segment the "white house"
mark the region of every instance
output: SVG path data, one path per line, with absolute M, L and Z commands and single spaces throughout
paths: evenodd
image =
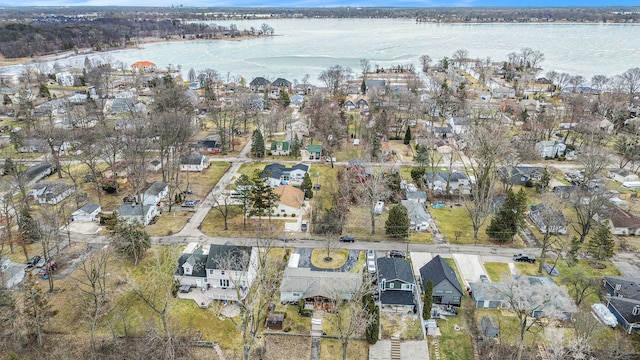
M 18 181 L 20 184 L 28 187 L 34 184 L 40 180 L 54 173 L 55 169 L 51 164 L 47 163 L 41 163 L 33 166 L 28 169 L 21 174 L 18 175 L 19 178 Z M 11 186 L 16 188 L 17 183 Z
M 36 200 L 41 204 L 48 204 L 53 205 L 57 204 L 72 194 L 74 190 L 74 187 L 63 182 L 46 181 L 37 183 L 32 187 L 29 193 Z
M 207 262 L 205 266 L 206 272 L 206 282 L 210 288 L 224 290 L 232 290 L 227 292 L 223 291 L 214 291 L 212 295 L 216 300 L 238 300 L 238 293 L 241 300 L 247 295 L 248 290 L 256 277 L 258 265 L 258 249 L 247 246 L 223 245 L 215 245 L 210 245 Z
M 450 173 L 444 172 L 426 172 L 424 176 L 425 182 L 427 186 L 437 192 L 442 193 L 446 191 L 448 183 L 449 193 L 457 192 L 468 195 L 470 192 L 470 179 L 464 172 L 454 171 Z
M 164 182 L 160 181 L 156 181 L 150 185 L 143 193 L 141 197 L 141 200 L 144 205 L 156 205 L 162 201 L 166 197 L 168 193 L 168 184 Z
M 280 200 L 277 206 L 273 211 L 273 215 L 279 214 L 279 216 L 284 216 L 291 217 L 292 215 L 299 216 L 304 200 L 304 192 L 297 188 L 290 185 L 277 186 L 279 187 L 274 188 L 274 193 L 280 195 Z
M 463 134 L 467 132 L 469 129 L 470 123 L 470 119 L 466 117 L 451 117 L 449 120 L 449 124 L 451 127 L 453 133 L 457 135 Z
M 32 138 L 33 139 L 24 139 L 21 144 L 19 151 L 22 153 L 42 153 L 46 151 L 48 145 L 45 140 Z
M 401 200 L 401 204 L 407 208 L 408 214 L 410 221 L 410 230 L 414 231 L 423 232 L 428 230 L 432 220 L 431 216 L 425 208 L 423 204 L 415 201 L 409 200 Z
M 141 206 L 135 204 L 127 203 L 119 206 L 117 210 L 119 217 L 125 220 L 130 223 L 137 222 L 143 225 L 149 224 L 154 217 L 159 215 L 160 213 L 159 207 L 155 205 L 145 205 Z
M 182 171 L 190 171 L 201 172 L 208 168 L 210 164 L 209 163 L 209 159 L 205 156 L 199 153 L 193 153 L 181 156 L 180 169 Z
M 565 156 L 566 146 L 563 142 L 559 141 L 540 141 L 535 144 L 535 149 L 541 158 L 554 158 L 558 156 Z
M 281 185 L 286 185 L 291 182 L 296 183 L 301 183 L 310 166 L 300 163 L 289 168 L 284 165 L 276 163 L 271 163 L 265 167 L 262 173 L 262 177 L 273 187 Z
M 635 181 L 638 181 L 639 177 L 635 174 L 625 169 L 614 169 L 608 171 L 608 177 L 620 183 Z
M 99 213 L 102 211 L 101 206 L 97 204 L 92 202 L 88 202 L 88 203 L 72 213 L 72 221 L 81 222 L 93 222 L 97 221 Z

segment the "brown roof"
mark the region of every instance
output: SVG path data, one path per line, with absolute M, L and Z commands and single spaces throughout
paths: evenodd
M 290 185 L 277 186 L 279 187 L 274 188 L 274 193 L 280 195 L 280 203 L 289 206 L 299 209 L 301 206 L 304 199 L 304 192 L 297 188 Z
M 640 227 L 640 218 L 625 212 L 615 207 L 612 207 L 606 211 L 604 216 L 609 219 L 614 227 L 621 228 L 629 228 Z
M 133 67 L 155 67 L 156 65 L 155 63 L 148 61 L 138 61 L 131 65 Z

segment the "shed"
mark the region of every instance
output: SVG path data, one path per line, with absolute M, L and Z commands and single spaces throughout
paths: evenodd
M 282 330 L 285 317 L 285 314 L 281 313 L 270 313 L 266 320 L 266 327 L 271 330 Z

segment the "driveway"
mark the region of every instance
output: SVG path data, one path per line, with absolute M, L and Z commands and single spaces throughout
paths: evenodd
M 468 286 L 470 282 L 475 282 L 479 281 L 480 275 L 486 275 L 485 271 L 479 256 L 477 255 L 460 254 L 456 253 L 457 254 L 452 254 L 461 276 L 462 276 L 463 280 L 465 286 Z
M 418 279 L 420 278 L 420 271 L 419 273 L 420 268 L 430 261 L 432 258 L 432 254 L 427 252 L 416 252 L 412 251 L 410 254 L 411 262 L 415 278 Z

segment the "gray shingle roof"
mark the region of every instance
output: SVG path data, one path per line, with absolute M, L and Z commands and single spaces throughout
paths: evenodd
M 210 246 L 208 259 L 206 265 L 206 269 L 219 269 L 223 270 L 246 271 L 248 270 L 248 265 L 250 261 L 251 251 L 252 248 L 248 246 L 220 245 L 211 244 Z
M 149 195 L 156 196 L 166 189 L 168 185 L 167 183 L 160 181 L 156 181 L 150 185 L 145 192 L 145 195 Z
M 270 175 L 269 178 L 280 179 L 283 174 L 287 174 L 294 170 L 302 170 L 306 172 L 308 171 L 309 166 L 301 163 L 295 165 L 289 168 L 284 165 L 277 163 L 272 163 L 267 165 L 266 165 L 262 173 L 262 177 L 266 177 L 267 171 Z
M 362 278 L 359 273 L 322 271 L 314 271 L 309 268 L 295 268 L 287 267 L 284 272 L 280 289 L 281 293 L 294 292 L 299 292 L 303 293 L 303 298 L 318 296 L 330 298 L 340 293 L 344 299 L 348 299 L 350 295 L 356 292 L 362 283 Z
M 440 255 L 436 255 L 432 260 L 420 268 L 420 274 L 422 281 L 423 290 L 429 280 L 433 282 L 434 288 L 438 284 L 447 279 L 462 294 L 463 292 L 455 272 L 451 267 Z
M 380 302 L 385 305 L 411 305 L 415 304 L 414 299 L 413 292 L 409 291 L 385 291 L 380 294 Z
M 205 254 L 194 254 L 184 253 L 179 256 L 178 263 L 176 270 L 175 275 L 184 275 L 184 271 L 183 264 L 188 263 L 193 266 L 192 275 L 189 276 L 200 277 L 206 277 L 206 265 L 208 256 Z
M 141 216 L 141 209 L 140 205 L 131 204 L 127 203 L 128 204 L 123 204 L 119 206 L 117 210 L 119 215 L 124 216 Z M 142 209 L 142 214 L 146 215 L 151 207 L 156 205 L 144 205 Z
M 385 279 L 387 282 L 395 280 L 399 280 L 407 283 L 414 284 L 415 280 L 410 263 L 406 259 L 383 257 L 377 259 L 378 275 L 379 279 Z
M 78 211 L 81 211 L 85 213 L 90 214 L 92 213 L 99 208 L 100 208 L 100 205 L 93 202 L 88 202 L 88 203 L 81 207 Z
M 621 295 L 625 298 L 629 298 L 637 300 L 640 300 L 640 278 L 625 277 L 617 276 L 605 276 L 604 279 L 610 284 L 614 287 L 619 284 L 620 286 L 620 290 L 616 290 L 617 293 Z

